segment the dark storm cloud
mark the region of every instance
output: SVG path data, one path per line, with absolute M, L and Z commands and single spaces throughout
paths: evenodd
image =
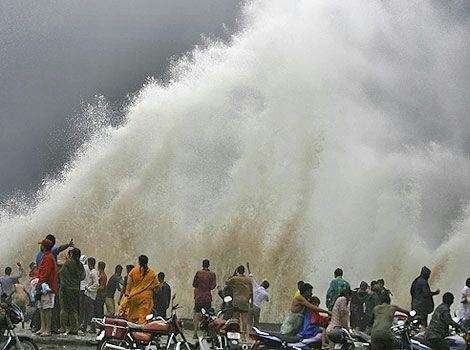
M 95 95 L 102 94 L 112 103 L 124 103 L 127 94 L 136 92 L 148 76 L 161 77 L 171 58 L 183 54 L 201 40 L 201 34 L 224 39 L 234 30 L 239 7 L 238 0 L 167 0 L 99 0 L 76 1 L 1 1 L 0 9 L 0 201 L 16 191 L 30 193 L 35 190 L 43 179 L 57 172 L 76 147 L 73 141 L 80 138 L 69 127 L 68 119 L 72 116 L 79 114 L 82 102 L 90 100 Z

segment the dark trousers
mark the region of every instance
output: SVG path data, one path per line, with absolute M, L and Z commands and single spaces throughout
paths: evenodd
M 79 315 L 78 311 L 79 305 L 79 290 L 70 289 L 62 287 L 60 291 L 59 297 L 60 309 L 61 307 L 60 316 L 61 331 L 67 331 L 72 334 L 77 334 L 79 326 Z
M 430 344 L 433 350 L 450 350 L 449 344 L 448 344 L 447 340 L 443 339 L 428 339 L 428 341 Z
M 395 343 L 393 339 L 372 339 L 371 344 L 371 350 L 393 350 L 394 348 Z
M 167 309 L 164 309 L 158 306 L 156 306 L 154 311 L 156 316 L 158 317 L 159 316 L 163 318 L 164 319 L 168 318 L 167 317 Z
M 104 316 L 104 310 L 105 298 L 101 296 L 97 296 L 96 300 L 94 302 L 94 317 L 99 318 L 103 318 Z
M 94 316 L 94 308 L 95 300 L 94 300 L 89 297 L 85 295 L 84 297 L 82 310 L 83 312 L 83 322 L 81 327 L 84 332 L 89 328 L 93 330 L 94 329 L 92 325 L 91 321 Z
M 85 320 L 85 294 L 84 290 L 80 290 L 79 299 L 79 321 L 80 325 L 83 325 Z

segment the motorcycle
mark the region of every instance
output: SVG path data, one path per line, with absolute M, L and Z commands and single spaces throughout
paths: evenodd
M 143 350 L 169 348 L 175 343 L 175 350 L 179 350 L 183 347 L 186 350 L 191 350 L 192 345 L 187 340 L 182 330 L 182 322 L 177 318 L 176 310 L 179 309 L 179 304 L 173 305 L 175 296 L 172 297 L 172 316 L 166 320 L 161 317 L 155 317 L 152 313 L 146 316 L 146 324 L 142 325 L 136 324 L 122 319 L 105 317 L 102 319 L 92 319 L 98 331 L 97 340 L 98 341 L 97 350 Z M 168 338 L 163 347 L 161 340 L 164 335 Z
M 418 320 L 412 318 L 416 316 L 416 311 L 413 310 L 410 312 L 411 320 L 403 321 L 399 321 L 396 325 L 391 328 L 396 337 L 397 343 L 400 346 L 396 349 L 415 350 L 432 350 L 432 348 L 425 338 L 423 333 L 419 333 L 419 324 Z M 451 335 L 445 338 L 447 341 L 451 350 L 469 350 L 470 335 L 468 331 L 459 333 L 455 332 Z
M 334 349 L 341 350 L 368 350 L 370 347 L 370 340 L 371 342 L 370 336 L 365 333 L 357 331 L 353 332 L 349 331 L 345 328 L 341 328 L 341 331 L 337 333 L 334 337 L 330 335 L 328 336 L 330 341 L 334 342 Z
M 34 340 L 28 336 L 18 335 L 15 330 L 16 326 L 24 321 L 24 316 L 21 310 L 16 304 L 11 301 L 11 298 L 5 298 L 1 304 L 1 308 L 5 311 L 4 319 L 0 321 L 0 326 L 2 338 L 0 349 L 3 350 L 15 349 L 24 350 L 38 350 L 38 347 Z
M 304 338 L 297 336 L 287 336 L 279 333 L 263 331 L 253 326 L 254 333 L 250 335 L 253 338 L 254 342 L 251 348 L 252 350 L 257 349 L 282 349 L 299 350 L 322 349 L 322 344 L 321 333 L 311 338 Z
M 232 311 L 232 308 L 226 307 L 219 311 L 216 315 L 210 310 L 201 309 L 202 316 L 202 320 L 200 323 L 200 329 L 204 332 L 204 336 L 197 337 L 200 350 L 216 349 L 214 350 L 233 349 L 239 347 L 241 338 L 239 320 L 237 319 L 232 319 L 226 320 L 221 316 L 226 313 Z M 229 295 L 224 298 L 224 304 L 229 305 L 232 299 Z

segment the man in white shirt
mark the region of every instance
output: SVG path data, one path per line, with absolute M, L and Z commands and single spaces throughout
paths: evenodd
M 253 291 L 253 298 L 252 302 L 253 304 L 252 308 L 253 324 L 254 327 L 258 327 L 259 325 L 261 306 L 264 301 L 269 302 L 269 294 L 266 292 L 269 287 L 269 282 L 265 280 L 259 285 L 256 281 L 252 274 L 249 276 L 252 277 Z
M 83 323 L 81 329 L 85 333 L 90 326 L 90 333 L 94 333 L 94 328 L 91 321 L 94 316 L 94 306 L 99 286 L 98 273 L 96 269 L 95 270 L 96 260 L 91 257 L 87 259 L 87 263 L 88 267 L 85 267 L 85 272 L 86 276 L 84 281 L 86 282 L 84 293 L 84 304 L 82 308 L 83 313 Z

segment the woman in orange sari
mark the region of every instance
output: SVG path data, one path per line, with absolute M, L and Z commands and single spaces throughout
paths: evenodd
M 139 258 L 139 266 L 133 268 L 129 273 L 128 278 L 126 292 L 121 302 L 119 309 L 119 315 L 125 318 L 129 321 L 141 324 L 145 324 L 145 317 L 152 311 L 153 305 L 153 292 L 159 283 L 155 272 L 148 267 L 148 257 L 142 254 Z

